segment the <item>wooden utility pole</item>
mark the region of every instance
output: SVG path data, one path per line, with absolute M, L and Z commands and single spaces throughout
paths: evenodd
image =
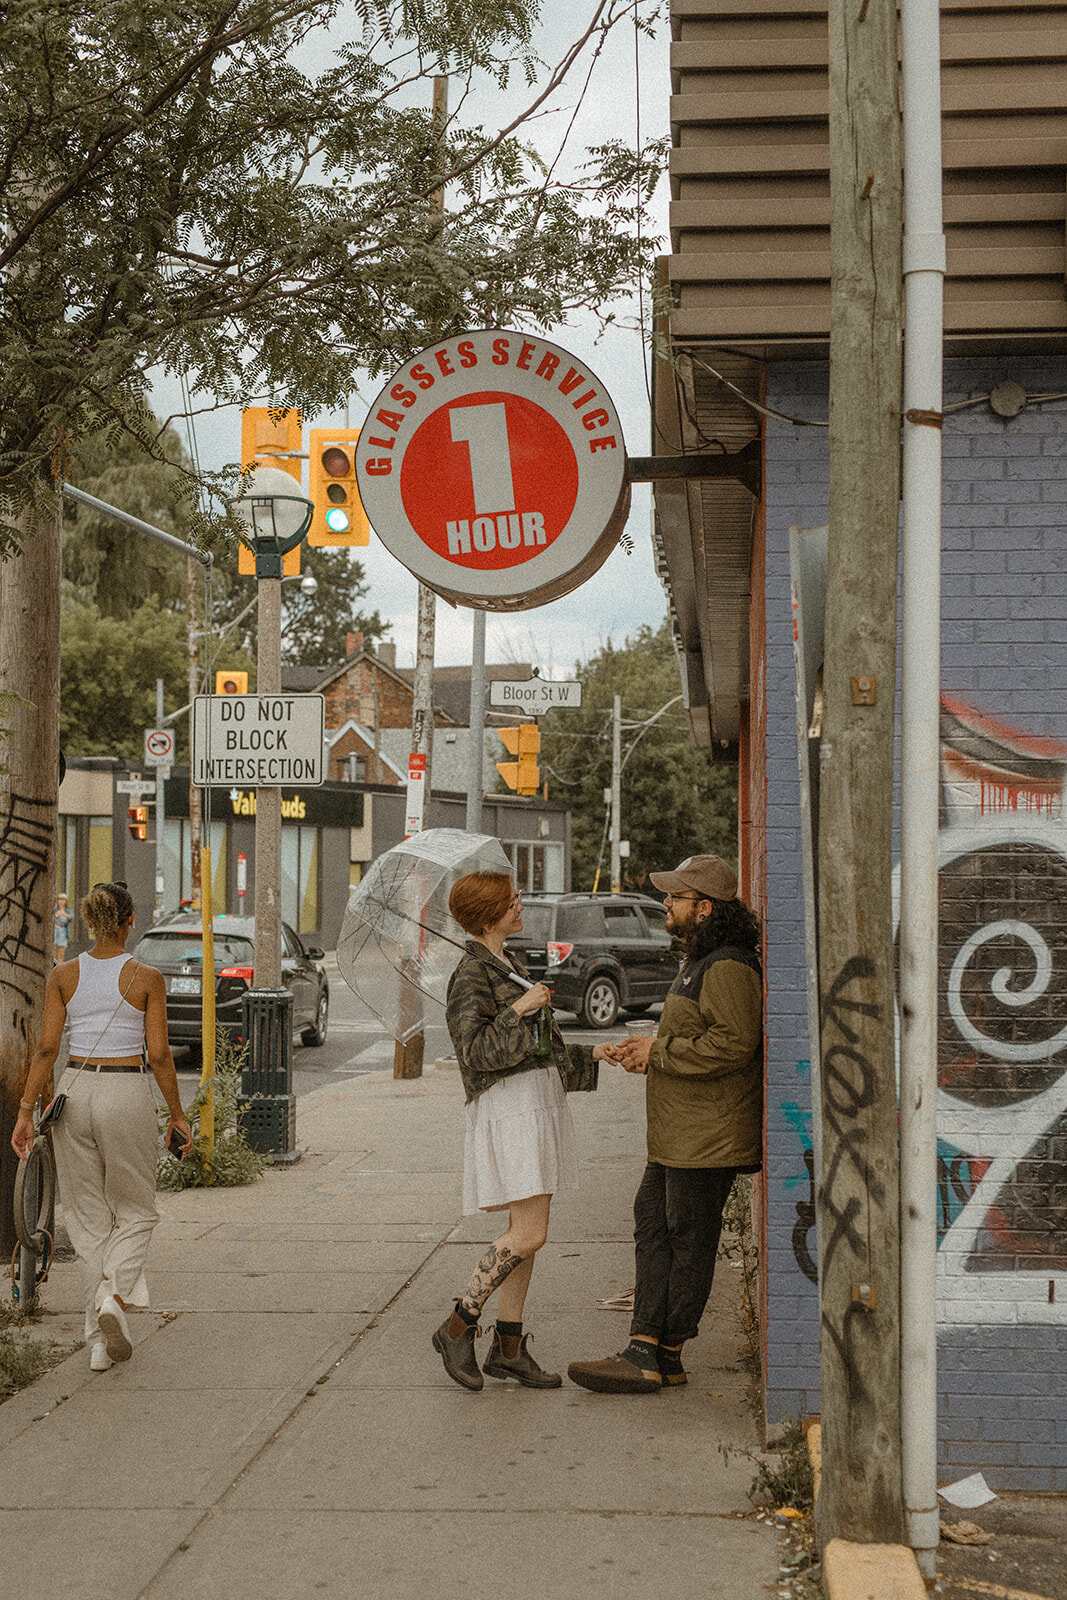
M 894 1039 L 894 964 L 891 899 L 892 798 L 901 404 L 901 166 L 898 99 L 896 0 L 829 0 L 831 225 L 830 482 L 824 678 L 825 710 L 821 747 L 818 922 L 821 1019 L 822 1162 L 820 1188 L 822 1258 L 820 1267 L 823 1469 L 818 1515 L 821 1538 L 898 1543 L 903 1537 L 900 1434 L 898 1142 Z
M 425 766 L 422 782 L 423 807 L 428 807 L 432 780 L 432 754 L 434 721 L 432 683 L 435 649 L 435 592 L 420 582 L 418 589 L 418 612 L 416 658 L 413 689 L 411 753 L 425 756 Z M 394 1077 L 401 1079 L 420 1077 L 423 1069 L 425 1037 L 421 1030 L 405 1043 L 396 1041 L 394 1055 Z M 447 116 L 448 78 L 437 75 L 433 81 L 433 117 L 435 133 L 443 134 Z M 433 213 L 444 221 L 444 190 L 442 185 L 433 194 Z
M 21 515 L 22 549 L 0 561 L 0 695 L 17 697 L 0 702 L 0 723 L 8 731 L 0 751 L 0 885 L 0 1259 L 9 1262 L 15 1243 L 12 1202 L 17 1160 L 10 1141 L 30 1061 L 37 1044 L 46 983 L 52 964 L 59 767 L 59 718 L 61 523 L 58 496 Z
M 187 639 L 188 667 L 187 682 L 189 703 L 191 708 L 200 692 L 198 658 L 198 610 L 197 589 L 199 569 L 196 561 L 191 556 L 187 558 Z M 192 784 L 191 736 L 190 732 L 189 832 L 190 836 L 190 899 L 194 905 L 199 906 L 201 885 L 201 790 Z M 192 726 L 192 711 L 190 710 L 190 730 Z

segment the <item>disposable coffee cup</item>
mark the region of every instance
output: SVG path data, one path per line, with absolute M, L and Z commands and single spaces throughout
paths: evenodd
M 658 1029 L 658 1020 L 650 1018 L 630 1020 L 626 1025 L 628 1034 L 637 1037 L 655 1037 Z

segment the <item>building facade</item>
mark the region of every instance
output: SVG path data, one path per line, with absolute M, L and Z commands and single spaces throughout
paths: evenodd
M 939 1455 L 945 1478 L 982 1469 L 993 1488 L 1067 1489 L 1067 905 L 1067 310 L 1063 214 L 1067 127 L 1067 13 L 1037 0 L 942 0 L 945 206 L 948 253 L 944 442 L 940 864 L 938 1164 Z M 654 397 L 658 438 L 682 453 L 706 450 L 709 438 L 738 455 L 738 477 L 656 488 L 656 534 L 696 742 L 740 751 L 742 875 L 746 893 L 766 920 L 767 1122 L 761 1204 L 764 1377 L 768 1422 L 820 1412 L 811 1066 L 813 1047 L 811 881 L 804 871 L 808 792 L 818 772 L 816 672 L 800 673 L 806 695 L 798 706 L 796 617 L 817 656 L 819 541 L 828 517 L 829 222 L 826 5 L 785 0 L 671 0 L 673 52 L 670 366 L 660 365 Z M 740 461 L 757 460 L 760 474 L 743 479 Z

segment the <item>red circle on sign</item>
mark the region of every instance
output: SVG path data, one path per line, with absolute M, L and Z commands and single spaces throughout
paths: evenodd
M 417 428 L 404 454 L 400 485 L 404 508 L 413 529 L 427 547 L 455 566 L 480 569 L 502 569 L 523 564 L 551 545 L 571 520 L 578 494 L 578 467 L 574 449 L 562 426 L 545 409 L 523 397 L 498 391 L 482 391 L 441 406 Z

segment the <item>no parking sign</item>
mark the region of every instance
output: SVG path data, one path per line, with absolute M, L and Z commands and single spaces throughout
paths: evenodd
M 499 329 L 459 335 L 423 351 L 393 374 L 372 405 L 357 447 L 357 480 L 364 508 L 381 541 L 417 578 L 451 601 L 488 610 L 519 610 L 541 605 L 573 590 L 601 566 L 622 533 L 629 507 L 625 445 L 617 413 L 607 391 L 585 363 L 545 339 Z

